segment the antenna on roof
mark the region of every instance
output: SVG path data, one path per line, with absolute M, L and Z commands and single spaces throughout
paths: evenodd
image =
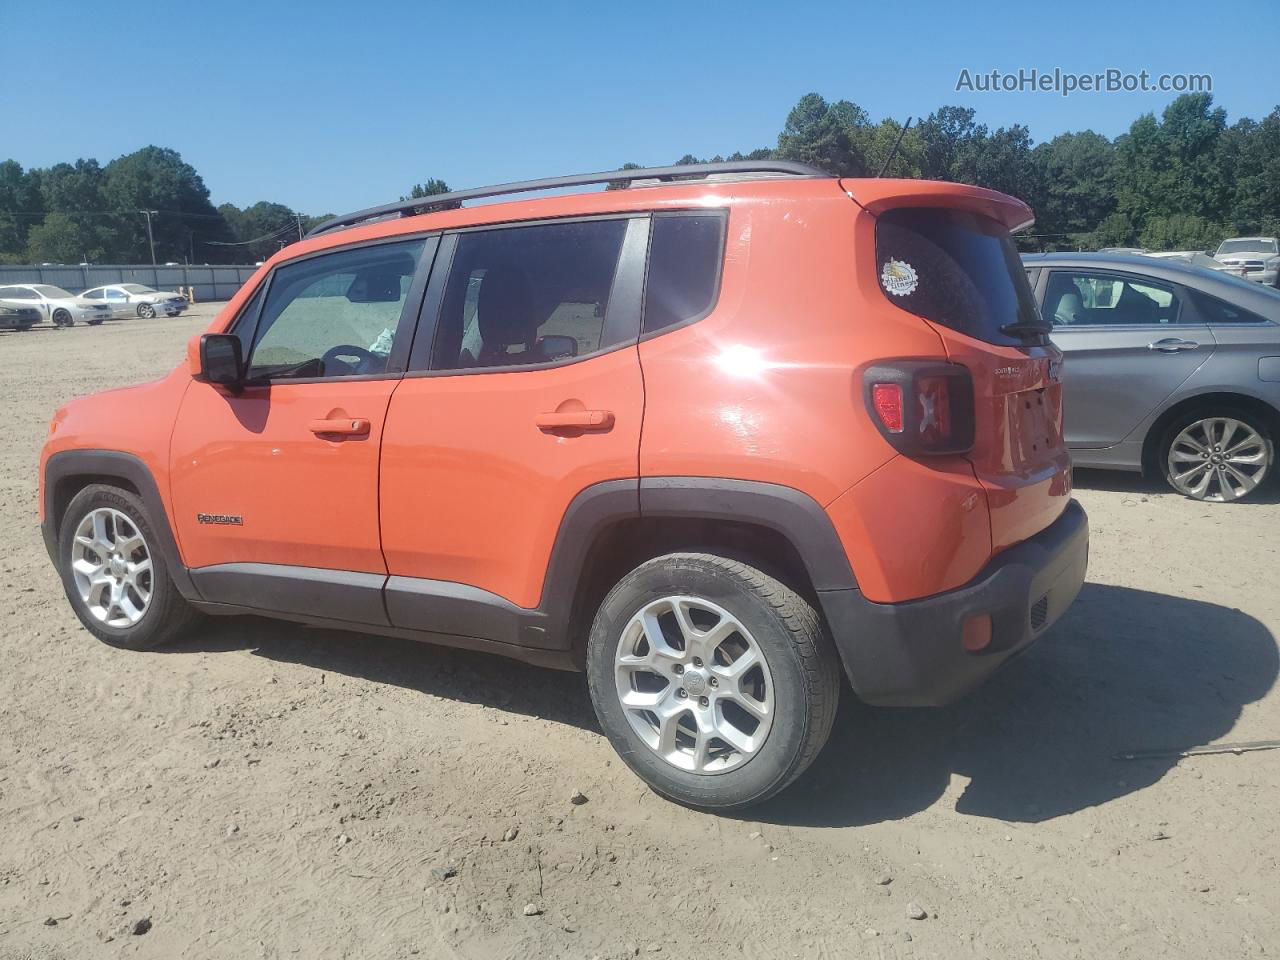
M 901 129 L 897 138 L 889 154 L 886 158 L 876 178 L 883 177 L 897 153 L 901 143 L 907 131 L 912 124 L 913 118 L 909 116 L 905 124 Z

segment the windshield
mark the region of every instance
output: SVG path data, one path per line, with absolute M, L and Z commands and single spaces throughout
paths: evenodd
M 72 298 L 72 294 L 61 288 L 50 285 L 36 285 L 31 288 L 38 292 L 43 296 L 50 299 L 67 298 Z
M 137 284 L 125 284 L 120 288 L 129 293 L 136 294 L 154 293 L 158 292 L 153 288 Z
M 917 315 L 990 343 L 1025 346 L 1027 333 L 1035 334 L 1042 325 L 1024 269 L 1008 231 L 994 219 L 964 211 L 933 208 L 898 208 L 879 215 L 877 225 L 877 274 L 886 297 L 894 304 Z
M 1275 254 L 1277 250 L 1277 240 L 1273 238 L 1267 239 L 1236 239 L 1223 241 L 1217 251 L 1218 255 L 1237 253 L 1262 253 Z

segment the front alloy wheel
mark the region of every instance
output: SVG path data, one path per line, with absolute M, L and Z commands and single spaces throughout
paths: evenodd
M 155 317 L 156 313 L 153 305 L 146 303 L 141 303 L 137 309 L 137 313 L 140 318 L 151 319 Z
M 59 570 L 67 598 L 78 618 L 89 632 L 110 645 L 135 650 L 150 649 L 183 635 L 197 621 L 198 614 L 179 593 L 170 575 L 160 538 L 140 497 L 135 492 L 104 484 L 91 484 L 76 494 L 66 508 L 58 528 Z
M 1228 502 L 1243 498 L 1259 486 L 1269 473 L 1273 456 L 1271 444 L 1263 429 L 1235 416 L 1226 415 L 1195 419 L 1178 430 L 1168 445 L 1166 456 L 1166 474 L 1171 485 L 1179 492 L 1194 499 L 1215 502 Z
M 125 628 L 137 624 L 145 614 L 151 599 L 153 578 L 150 550 L 138 526 L 119 510 L 103 506 L 88 513 L 76 529 L 71 550 L 72 574 L 81 599 L 92 616 L 110 627 Z

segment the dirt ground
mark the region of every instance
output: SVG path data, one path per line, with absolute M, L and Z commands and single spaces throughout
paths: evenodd
M 846 693 L 832 741 L 803 781 L 744 820 L 695 813 L 658 799 L 619 763 L 596 726 L 582 679 L 477 654 L 245 618 L 215 621 L 178 646 L 150 654 L 115 651 L 89 637 L 71 614 L 36 531 L 36 458 L 52 410 L 69 397 L 157 376 L 177 363 L 212 311 L 193 316 L 0 336 L 0 392 L 8 417 L 0 460 L 0 518 L 5 626 L 0 638 L 0 957 L 369 957 L 374 958 L 687 957 L 954 958 L 1251 957 L 1280 952 L 1280 751 L 1176 759 L 1116 760 L 1117 752 L 1280 738 L 1276 636 L 1280 628 L 1278 496 L 1245 505 L 1196 505 L 1131 476 L 1082 472 L 1076 479 L 1094 531 L 1089 581 L 1072 611 L 1036 648 L 963 703 L 939 711 L 869 710 Z

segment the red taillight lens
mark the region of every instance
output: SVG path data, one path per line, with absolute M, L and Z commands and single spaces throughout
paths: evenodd
M 873 407 L 885 429 L 892 433 L 902 433 L 904 428 L 903 405 L 903 395 L 901 386 L 896 383 L 875 383 L 871 390 Z
M 973 446 L 976 410 L 972 377 L 967 367 L 961 364 L 931 360 L 901 359 L 879 362 L 863 371 L 864 396 L 870 415 L 881 434 L 900 453 L 911 456 L 961 454 Z
M 950 406 L 950 382 L 948 378 L 930 376 L 918 379 L 915 384 L 921 413 L 919 432 L 921 440 L 926 446 L 938 446 L 947 444 L 952 438 L 952 418 Z

